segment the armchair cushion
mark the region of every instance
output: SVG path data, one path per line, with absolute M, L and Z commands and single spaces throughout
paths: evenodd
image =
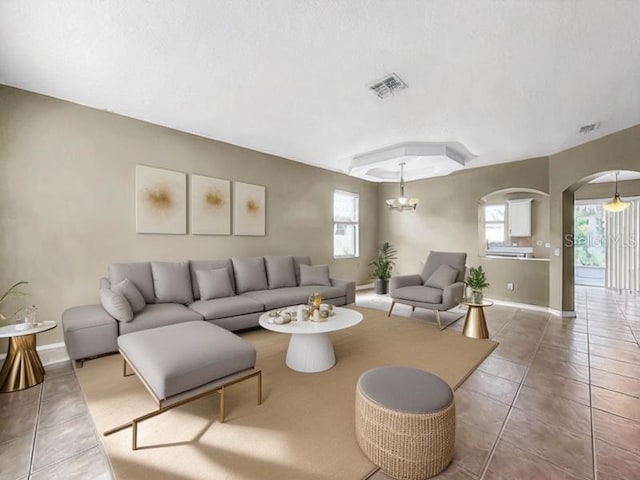
M 423 281 L 420 275 L 416 274 L 409 275 L 404 275 L 392 276 L 389 280 L 389 286 L 390 296 L 395 299 L 395 291 L 400 288 L 409 286 L 413 286 L 422 285 Z
M 399 300 L 402 304 L 402 300 L 432 304 L 436 304 L 438 305 L 442 303 L 443 295 L 442 289 L 422 286 L 407 286 L 396 289 L 393 295 L 394 300 Z
M 450 266 L 458 271 L 458 276 L 453 280 L 459 282 L 464 280 L 466 258 L 467 254 L 463 252 L 443 252 L 431 251 L 428 257 L 421 275 L 424 284 L 429 280 L 429 279 L 441 265 L 445 264 Z
M 427 287 L 432 287 L 436 288 L 443 289 L 454 283 L 458 275 L 458 270 L 454 268 L 447 264 L 441 264 L 435 271 L 427 280 L 423 285 Z

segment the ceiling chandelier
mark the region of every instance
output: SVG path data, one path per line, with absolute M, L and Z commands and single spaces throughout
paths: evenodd
M 400 196 L 397 198 L 387 199 L 386 204 L 389 209 L 399 211 L 415 210 L 419 201 L 419 198 L 410 198 L 406 197 L 404 192 L 405 186 L 403 175 L 403 171 L 405 163 L 404 161 L 398 165 L 400 165 Z
M 606 211 L 613 212 L 620 212 L 624 210 L 629 207 L 630 203 L 623 201 L 620 197 L 618 190 L 618 176 L 619 172 L 615 172 L 615 192 L 614 196 L 612 200 L 604 204 L 603 207 Z

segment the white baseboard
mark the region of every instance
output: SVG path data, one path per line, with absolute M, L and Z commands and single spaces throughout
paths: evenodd
M 47 344 L 35 347 L 43 364 L 43 366 L 70 360 L 66 350 L 64 342 L 59 342 L 57 343 Z M 6 357 L 6 353 L 0 354 L 0 360 L 4 360 Z
M 562 311 L 554 309 L 553 309 L 549 307 L 548 311 L 554 315 L 559 316 L 565 318 L 574 318 L 577 316 L 576 315 L 575 311 Z
M 372 289 L 374 288 L 374 284 L 372 283 L 367 283 L 369 284 L 356 285 L 356 291 L 358 291 Z
M 575 318 L 576 316 L 575 311 L 562 311 L 554 309 L 550 307 L 546 307 L 542 306 L 523 303 L 513 302 L 501 300 L 491 299 L 496 305 L 500 305 L 537 311 L 548 313 L 565 318 Z

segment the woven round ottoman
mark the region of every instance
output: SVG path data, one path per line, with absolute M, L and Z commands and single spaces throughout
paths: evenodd
M 361 448 L 370 460 L 381 468 L 384 473 L 396 479 L 416 480 L 425 479 L 436 475 L 446 468 L 452 459 L 455 437 L 455 408 L 453 392 L 446 382 L 434 375 L 418 369 L 405 367 L 381 367 L 366 371 L 359 379 L 356 390 L 355 411 L 356 438 Z

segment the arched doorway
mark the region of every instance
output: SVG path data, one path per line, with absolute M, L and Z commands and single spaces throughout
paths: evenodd
M 586 186 L 591 185 L 597 180 L 607 176 L 611 177 L 617 171 L 607 170 L 594 173 L 584 177 L 567 188 L 562 192 L 563 245 L 565 252 L 562 259 L 562 281 L 563 311 L 574 311 L 575 303 L 574 293 L 576 284 L 575 279 L 575 249 L 576 245 L 575 220 L 576 192 Z M 620 170 L 621 173 L 630 173 L 622 177 L 618 189 L 623 197 L 640 197 L 640 171 L 634 170 Z M 637 243 L 638 238 L 623 238 L 620 233 L 607 232 L 606 239 L 610 242 L 617 242 L 620 248 L 631 248 Z M 604 201 L 609 200 L 613 197 L 615 189 L 613 182 L 607 182 L 605 187 L 597 196 Z M 628 264 L 629 270 L 635 269 L 633 274 L 637 274 L 637 260 L 634 264 Z M 619 259 L 620 262 L 633 261 L 633 257 L 624 257 Z M 633 178 L 633 185 L 624 185 L 628 180 L 624 178 Z M 625 232 L 630 232 L 630 230 L 625 226 Z M 639 206 L 632 205 L 636 210 Z M 608 215 L 621 215 L 613 213 Z M 610 264 L 608 268 L 614 268 Z

